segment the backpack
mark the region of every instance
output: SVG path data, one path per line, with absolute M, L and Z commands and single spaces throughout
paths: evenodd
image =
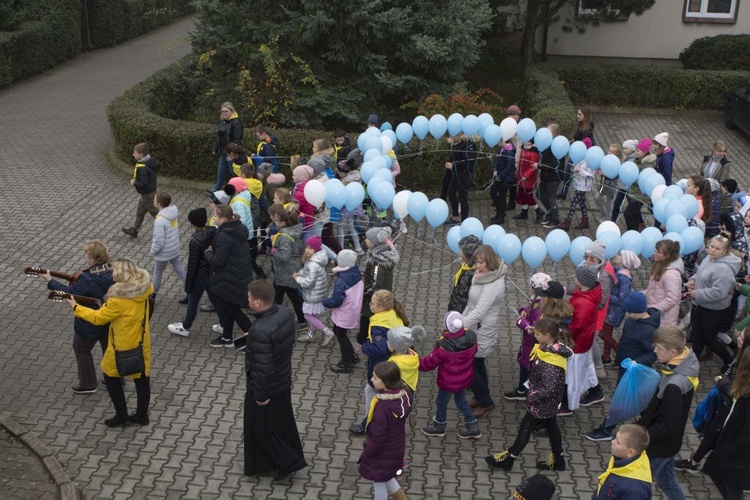
M 694 428 L 699 434 L 701 437 L 705 433 L 716 414 L 721 407 L 722 403 L 722 398 L 716 385 L 698 405 L 694 413 L 692 423 Z

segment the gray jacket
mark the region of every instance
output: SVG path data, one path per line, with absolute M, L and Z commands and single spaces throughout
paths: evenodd
M 323 301 L 328 296 L 327 279 L 325 267 L 328 262 L 326 251 L 322 250 L 312 255 L 305 264 L 303 268 L 295 279 L 301 288 L 302 292 L 303 300 L 308 303 L 318 303 Z
M 734 289 L 735 277 L 739 271 L 741 263 L 740 258 L 731 253 L 714 260 L 706 256 L 691 279 L 695 284 L 695 293 L 694 304 L 713 310 L 722 310 L 727 308 L 731 301 Z
M 178 209 L 176 205 L 171 205 L 160 210 L 156 216 L 154 223 L 152 244 L 150 252 L 156 261 L 165 262 L 180 256 L 180 240 L 177 220 L 178 216 Z
M 293 274 L 300 270 L 301 254 L 300 250 L 302 230 L 302 224 L 300 223 L 294 226 L 281 228 L 277 237 L 274 241 L 274 246 L 272 250 L 272 261 L 275 274 L 273 283 L 277 286 L 282 286 L 294 288 L 298 288 L 297 282 L 293 279 Z

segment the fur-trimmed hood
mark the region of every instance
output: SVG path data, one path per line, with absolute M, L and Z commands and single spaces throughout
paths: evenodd
M 142 295 L 144 299 L 150 292 L 151 282 L 151 278 L 148 272 L 142 269 L 138 269 L 140 273 L 135 280 L 126 282 L 116 282 L 108 289 L 107 298 L 115 297 L 132 299 L 141 298 Z
M 392 269 L 400 262 L 400 255 L 398 251 L 387 245 L 381 245 L 370 250 L 366 255 L 367 260 L 370 261 L 376 265 Z

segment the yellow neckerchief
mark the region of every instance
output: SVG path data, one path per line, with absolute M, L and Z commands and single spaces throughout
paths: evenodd
M 245 199 L 238 196 L 234 196 L 230 201 L 230 206 L 236 202 L 240 202 L 244 204 L 249 208 L 251 208 L 251 203 Z
M 685 347 L 683 352 L 677 356 L 671 359 L 668 363 L 661 368 L 661 372 L 665 375 L 669 376 L 675 373 L 667 368 L 666 369 L 666 365 L 677 366 L 684 361 L 690 352 L 690 348 Z M 691 383 L 694 391 L 697 390 L 699 379 L 698 377 L 689 377 L 685 376 Z
M 171 224 L 173 228 L 177 228 L 178 227 L 178 223 L 177 219 L 176 219 L 168 221 L 171 223 Z M 157 218 L 163 218 L 167 219 L 165 217 L 159 214 L 158 214 L 154 217 Z M 168 218 L 167 220 L 169 220 Z
M 288 203 L 283 204 L 283 208 L 286 210 L 290 209 L 288 208 L 294 203 L 290 202 Z
M 212 216 L 208 218 L 207 225 L 209 227 L 216 227 L 215 224 L 214 220 L 214 216 Z
M 240 118 L 239 117 L 238 112 L 234 111 L 233 112 L 227 121 L 234 119 Z
M 393 159 L 397 159 L 397 157 L 394 150 L 392 148 L 387 155 L 393 158 Z
M 146 166 L 145 164 L 140 162 L 136 162 L 133 173 L 133 179 L 136 179 L 137 173 L 138 168 L 141 168 Z
M 461 275 L 466 271 L 476 270 L 476 265 L 468 265 L 462 261 L 461 266 L 457 272 L 454 277 L 454 286 L 457 286 L 459 280 Z
M 293 242 L 294 242 L 294 238 L 292 238 L 289 234 L 280 232 L 277 232 L 277 233 L 271 236 L 271 241 L 272 247 L 276 247 L 276 242 L 279 237 L 279 236 L 284 235 L 288 237 Z
M 248 188 L 252 196 L 253 196 L 259 200 L 261 196 L 263 191 L 263 185 L 261 181 L 257 179 L 253 178 L 245 178 Z
M 539 360 L 548 364 L 562 368 L 563 370 L 567 370 L 567 359 L 559 354 L 555 353 L 548 352 L 541 350 L 539 344 L 535 344 L 530 354 L 530 360 L 533 361 L 538 358 Z
M 366 430 L 372 420 L 374 413 L 375 408 L 378 402 L 378 394 L 371 399 L 366 422 L 365 428 Z M 405 417 L 405 409 L 403 406 L 403 397 L 406 397 L 408 401 L 408 395 L 403 389 L 396 393 L 390 393 L 396 395 L 400 395 L 402 410 L 400 415 L 392 413 L 393 417 L 397 419 Z M 380 393 L 383 394 L 388 394 L 386 393 Z
M 243 165 L 232 162 L 232 169 L 235 176 L 240 177 L 241 177 L 241 168 L 242 166 Z
M 269 145 L 273 147 L 275 152 L 275 146 L 270 142 L 270 138 L 260 141 L 256 149 L 256 154 L 259 156 L 264 145 L 268 144 Z
M 622 477 L 642 481 L 651 484 L 652 478 L 649 459 L 645 451 L 636 459 L 625 466 L 614 468 L 614 456 L 610 457 L 608 466 L 604 473 L 600 475 L 597 490 L 598 496 L 601 488 L 610 474 L 613 474 Z
M 398 316 L 395 311 L 396 310 L 391 309 L 386 311 L 375 313 L 370 319 L 368 334 L 368 341 L 372 342 L 372 338 L 371 334 L 372 328 L 378 326 L 383 327 L 388 330 L 398 326 L 404 326 L 403 321 Z
M 338 158 L 338 152 L 346 146 L 341 146 L 335 145 L 334 148 L 334 159 Z
M 402 381 L 408 385 L 412 390 L 416 391 L 418 382 L 419 368 L 419 358 L 417 353 L 413 350 L 409 349 L 408 353 L 404 354 L 399 353 L 395 353 L 388 359 L 400 367 Z

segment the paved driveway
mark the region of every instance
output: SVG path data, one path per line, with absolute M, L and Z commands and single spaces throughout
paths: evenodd
M 113 411 L 104 389 L 91 396 L 75 396 L 69 389 L 75 381 L 75 363 L 71 347 L 71 315 L 67 307 L 44 300 L 42 280 L 22 277 L 22 267 L 41 264 L 65 272 L 82 266 L 81 243 L 89 237 L 106 240 L 114 257 L 131 257 L 150 270 L 149 237 L 131 240 L 118 229 L 132 221 L 136 199 L 126 177 L 110 168 L 104 156 L 111 144 L 105 106 L 124 90 L 187 52 L 184 37 L 192 25 L 189 19 L 115 48 L 91 52 L 44 75 L 0 92 L 0 138 L 0 179 L 4 188 L 0 233 L 4 257 L 0 263 L 4 319 L 0 337 L 0 406 L 52 448 L 86 498 L 369 498 L 372 486 L 359 478 L 356 467 L 363 441 L 349 436 L 347 428 L 360 414 L 364 370 L 360 366 L 351 376 L 330 374 L 326 366 L 337 361 L 337 350 L 307 344 L 295 347 L 294 403 L 310 468 L 298 474 L 290 485 L 272 485 L 270 478 L 243 478 L 241 422 L 244 379 L 242 359 L 230 350 L 208 348 L 214 316 L 201 313 L 189 338 L 175 338 L 166 331 L 167 323 L 181 320 L 181 284 L 167 271 L 152 327 L 154 351 L 151 426 L 109 431 L 101 422 Z M 482 440 L 465 442 L 456 438 L 457 413 L 451 409 L 448 435 L 443 439 L 428 439 L 418 431 L 411 437 L 408 454 L 413 464 L 403 483 L 411 498 L 504 498 L 550 449 L 547 440 L 532 440 L 512 473 L 490 472 L 482 459 L 488 452 L 501 450 L 513 440 L 523 409 L 521 404 L 503 400 L 500 392 L 511 389 L 516 375 L 515 353 L 520 339 L 510 309 L 523 304 L 529 269 L 520 263 L 513 266 L 507 284 L 508 296 L 501 345 L 489 362 L 497 409 L 481 422 Z M 669 131 L 677 154 L 677 171 L 683 173 L 695 170 L 716 136 L 726 138 L 740 184 L 750 184 L 744 166 L 750 159 L 749 139 L 723 129 L 718 114 L 618 114 L 608 111 L 597 114 L 597 134 L 601 144 Z M 434 245 L 428 233 L 417 239 L 414 224 L 398 241 L 404 259 L 395 279 L 395 291 L 411 317 L 433 334 L 441 319 L 456 262 L 444 244 L 444 230 L 438 229 Z M 570 470 L 553 475 L 563 499 L 589 496 L 608 457 L 608 445 L 585 441 L 581 434 L 602 421 L 604 406 L 597 405 L 561 420 Z M 422 375 L 416 411 L 417 425 L 424 425 L 433 414 L 434 374 Z M 181 228 L 187 228 L 186 213 L 207 201 L 199 192 L 170 188 L 181 211 Z M 717 495 L 702 476 L 679 478 L 692 499 Z M 540 232 L 538 225 L 509 223 L 507 229 L 523 237 Z M 547 262 L 544 268 L 565 282 L 572 272 L 568 262 L 555 269 Z M 491 217 L 487 201 L 474 205 L 485 221 Z M 686 449 L 697 446 L 697 436 L 688 430 Z M 719 365 L 712 361 L 703 371 L 704 382 Z M 433 344 L 430 339 L 417 349 L 426 354 Z M 135 390 L 128 382 L 130 405 L 135 405 Z M 189 235 L 184 231 L 183 248 L 186 252 Z M 142 234 L 148 234 L 152 225 L 147 221 Z M 644 284 L 642 273 L 635 283 Z

